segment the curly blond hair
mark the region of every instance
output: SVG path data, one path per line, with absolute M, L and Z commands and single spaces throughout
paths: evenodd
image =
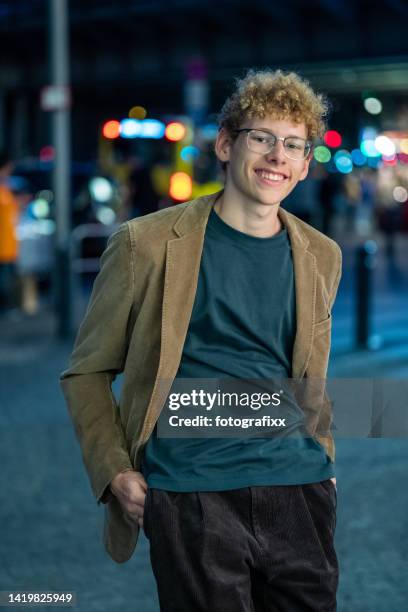
M 236 79 L 236 89 L 225 102 L 218 117 L 218 123 L 220 128 L 224 127 L 233 138 L 234 131 L 242 126 L 246 119 L 259 118 L 270 116 L 276 119 L 289 119 L 296 123 L 305 123 L 308 139 L 313 141 L 322 137 L 326 129 L 326 122 L 330 106 L 328 99 L 323 95 L 314 91 L 307 80 L 292 71 L 286 73 L 281 70 L 258 70 L 250 69 L 242 79 Z

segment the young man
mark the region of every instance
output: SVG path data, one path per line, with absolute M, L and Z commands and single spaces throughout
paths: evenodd
M 152 565 L 157 584 L 161 610 L 166 612 L 335 611 L 338 567 L 333 541 L 336 518 L 336 493 L 333 467 L 334 447 L 330 429 L 330 403 L 324 394 L 307 403 L 309 435 L 285 440 L 270 437 L 171 439 L 158 436 L 156 424 L 175 379 L 268 379 L 275 376 L 300 380 L 325 378 L 330 348 L 331 313 L 341 274 L 341 252 L 336 243 L 280 207 L 283 200 L 308 173 L 313 141 L 323 133 L 327 104 L 299 75 L 277 71 L 249 72 L 223 106 L 215 151 L 225 171 L 224 191 L 124 223 L 110 240 L 67 371 L 62 374 L 62 384 L 96 498 L 106 504 L 105 544 L 114 561 L 125 562 L 133 553 L 141 525 L 149 539 Z M 116 403 L 110 384 L 118 372 L 125 373 L 119 407 Z

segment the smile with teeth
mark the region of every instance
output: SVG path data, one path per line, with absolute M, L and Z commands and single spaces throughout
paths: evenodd
M 282 182 L 287 179 L 286 178 L 283 174 L 271 172 L 264 170 L 257 170 L 255 171 L 258 176 L 265 181 L 272 182 Z

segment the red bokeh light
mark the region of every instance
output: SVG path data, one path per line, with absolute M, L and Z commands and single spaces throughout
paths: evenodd
M 342 143 L 342 139 L 341 134 L 334 130 L 330 130 L 325 133 L 324 137 L 324 141 L 327 146 L 334 148 L 339 147 Z
M 39 158 L 41 162 L 45 162 L 45 163 L 53 161 L 55 156 L 55 151 L 54 147 L 50 145 L 45 145 L 47 146 L 42 147 L 39 153 Z

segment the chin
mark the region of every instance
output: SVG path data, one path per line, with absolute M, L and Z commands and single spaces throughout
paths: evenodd
M 270 195 L 268 198 L 268 196 L 264 194 L 256 198 L 259 204 L 263 205 L 264 206 L 270 206 L 279 205 L 282 200 L 286 197 L 286 194 L 278 197 L 276 196 L 272 198 Z

